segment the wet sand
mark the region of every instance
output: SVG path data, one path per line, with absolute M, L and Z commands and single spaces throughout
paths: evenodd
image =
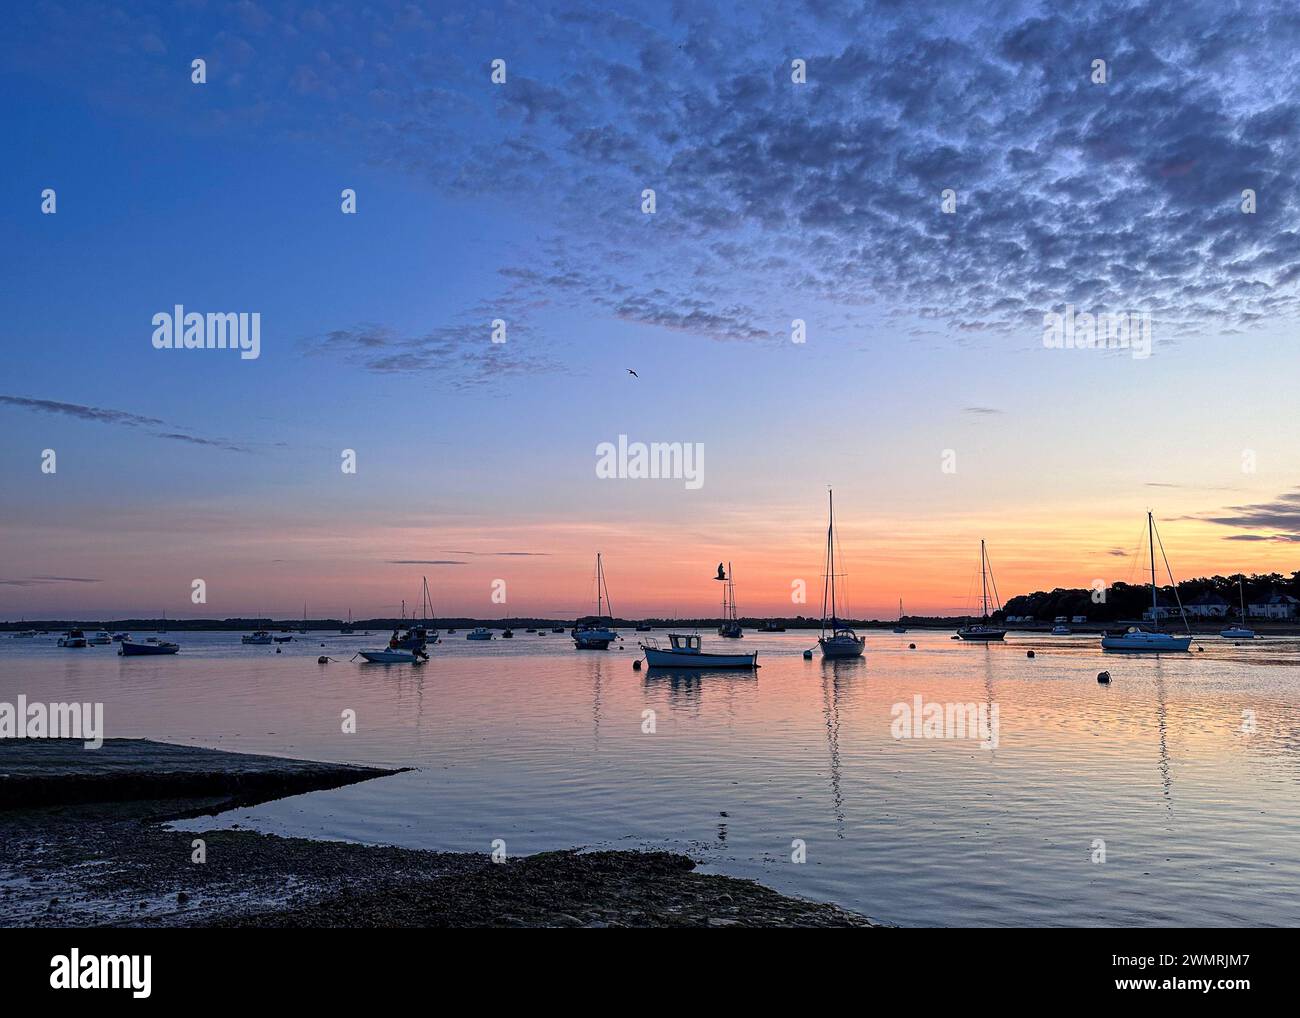
M 439 927 L 516 926 L 658 927 L 663 926 L 877 926 L 838 907 L 787 897 L 750 881 L 693 872 L 696 863 L 684 855 L 659 852 L 551 852 L 494 863 L 485 853 L 443 853 L 281 837 L 240 830 L 176 832 L 162 826 L 170 819 L 200 816 L 300 792 L 381 777 L 393 771 L 212 751 L 137 740 L 108 740 L 99 751 L 61 740 L 5 740 L 0 748 L 0 921 L 4 926 Z M 204 843 L 205 862 L 193 862 L 196 838 Z

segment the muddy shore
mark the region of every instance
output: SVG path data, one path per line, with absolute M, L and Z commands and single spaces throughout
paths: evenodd
M 685 855 L 660 852 L 551 852 L 495 863 L 484 853 L 445 853 L 280 837 L 242 830 L 172 831 L 164 826 L 171 819 L 208 815 L 299 792 L 382 777 L 392 771 L 234 754 L 134 740 L 109 740 L 96 752 L 53 741 L 4 741 L 0 752 L 0 926 L 422 927 L 535 926 L 866 927 L 878 924 L 837 907 L 788 897 L 750 881 L 694 872 L 695 862 Z M 205 862 L 194 862 L 196 840 L 202 840 Z M 31 805 L 38 789 L 45 804 Z

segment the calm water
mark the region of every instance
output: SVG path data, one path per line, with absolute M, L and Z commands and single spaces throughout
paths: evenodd
M 270 832 L 439 849 L 485 851 L 500 837 L 512 855 L 573 846 L 670 848 L 688 852 L 716 872 L 751 877 L 790 893 L 835 902 L 902 925 L 1267 925 L 1300 923 L 1300 640 L 1276 639 L 1238 647 L 1207 637 L 1204 653 L 1156 659 L 1101 654 L 1095 637 L 1020 637 L 991 648 L 961 644 L 942 634 L 869 633 L 866 659 L 832 664 L 799 656 L 811 634 L 746 635 L 742 646 L 761 651 L 759 673 L 657 676 L 635 671 L 632 633 L 623 651 L 577 653 L 566 636 L 517 633 L 513 641 L 466 643 L 462 633 L 444 639 L 424 668 L 346 663 L 356 647 L 381 645 L 385 636 L 317 637 L 275 648 L 241 646 L 237 634 L 174 634 L 184 648 L 177 658 L 122 659 L 112 647 L 58 650 L 54 636 L 27 642 L 0 637 L 0 699 L 103 700 L 110 737 L 138 736 L 242 751 L 419 768 L 413 773 L 283 800 L 185 826 L 237 823 Z M 890 708 L 919 694 L 929 701 L 997 704 L 1000 745 L 990 751 L 967 739 L 893 739 Z M 358 733 L 342 735 L 340 713 L 357 711 Z M 807 863 L 791 862 L 793 840 L 806 843 Z M 1093 839 L 1105 839 L 1106 862 L 1092 863 Z M 641 732 L 646 710 L 655 712 L 655 733 Z M 1243 732 L 1243 711 L 1254 711 L 1255 733 Z M 1115 677 L 1109 689 L 1095 682 L 1102 667 Z M 319 654 L 345 659 L 321 667 Z

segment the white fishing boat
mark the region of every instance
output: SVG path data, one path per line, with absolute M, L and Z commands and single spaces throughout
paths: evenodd
M 1150 546 L 1151 589 L 1152 601 L 1152 630 L 1145 630 L 1140 627 L 1130 627 L 1122 634 L 1102 636 L 1102 650 L 1137 652 L 1185 652 L 1189 650 L 1192 639 L 1189 627 L 1187 636 L 1177 636 L 1159 630 L 1160 613 L 1156 580 L 1154 553 L 1157 538 L 1153 515 L 1149 510 L 1148 515 L 1148 542 Z M 1178 595 L 1177 585 L 1173 584 L 1176 599 Z M 1183 619 L 1186 626 L 1185 613 Z M 1171 584 L 1173 579 L 1170 571 Z M 1179 605 L 1181 613 L 1181 599 Z
M 12 638 L 17 639 L 31 639 L 37 637 L 37 632 L 34 630 L 26 630 L 17 632 L 12 635 Z
M 429 655 L 421 650 L 400 650 L 385 648 L 370 650 L 360 650 L 356 652 L 369 663 L 388 664 L 419 664 L 429 660 Z
M 105 631 L 97 631 L 94 636 L 89 638 L 89 643 L 96 645 L 108 645 L 112 643 L 112 635 Z
M 580 650 L 607 650 L 610 643 L 619 638 L 619 634 L 613 629 L 613 620 L 605 611 L 612 611 L 603 571 L 602 555 L 598 552 L 596 563 L 597 612 L 595 616 L 588 617 L 577 620 L 571 634 L 576 648 Z
M 899 616 L 897 624 L 893 628 L 893 632 L 896 634 L 902 634 L 907 632 L 906 628 L 903 624 L 903 602 L 900 597 L 899 604 Z
M 248 645 L 269 645 L 273 643 L 273 636 L 268 630 L 259 630 L 251 634 L 246 634 L 241 637 L 241 643 Z
M 727 638 L 743 638 L 743 629 L 738 620 L 736 609 L 734 587 L 734 575 L 729 561 L 726 570 L 719 562 L 716 580 L 723 582 L 722 621 L 717 631 L 719 636 Z
M 1242 623 L 1230 625 L 1219 632 L 1222 639 L 1254 639 L 1256 635 L 1255 631 L 1244 624 L 1247 616 L 1244 599 L 1244 589 L 1243 580 L 1239 577 L 1239 588 Z
M 988 589 L 991 576 L 991 565 L 988 560 L 984 540 L 981 541 L 982 620 L 980 623 L 968 624 L 959 628 L 956 635 L 962 640 L 976 642 L 1004 641 L 1006 630 L 993 624 L 988 609 Z M 994 597 L 998 610 L 1002 609 L 997 594 L 995 580 L 994 585 Z
M 861 657 L 865 648 L 865 638 L 857 636 L 856 632 L 838 619 L 837 612 L 838 607 L 836 589 L 834 516 L 833 511 L 833 492 L 828 492 L 829 521 L 827 534 L 826 571 L 824 576 L 823 603 L 821 634 L 818 642 L 824 658 L 840 659 Z
M 478 627 L 466 634 L 466 639 L 476 641 L 493 639 L 493 633 L 485 627 Z
M 58 647 L 74 649 L 85 648 L 88 646 L 88 641 L 83 631 L 79 629 L 71 629 L 62 637 L 58 639 Z
M 654 637 L 639 644 L 645 655 L 647 667 L 675 669 L 689 668 L 702 669 L 752 669 L 757 667 L 757 652 L 744 654 L 706 653 L 701 650 L 701 637 L 697 634 L 683 634 L 669 633 L 669 648 L 662 648 Z

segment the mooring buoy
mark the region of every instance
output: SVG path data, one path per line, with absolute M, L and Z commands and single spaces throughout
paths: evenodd
M 916 647 L 915 643 L 910 643 L 909 645 L 909 649 L 916 649 Z
M 813 656 L 811 649 L 806 649 L 803 653 L 803 658 L 806 660 L 811 660 Z
M 326 656 L 319 656 L 318 659 L 318 664 L 328 664 L 330 659 Z
M 1035 658 L 1035 653 L 1032 649 L 1027 652 L 1027 658 Z
M 641 659 L 636 659 L 633 663 L 633 669 L 638 671 L 641 670 L 642 664 Z
M 1102 684 L 1109 684 L 1111 680 L 1111 676 L 1109 671 L 1103 671 L 1097 674 L 1097 681 Z

